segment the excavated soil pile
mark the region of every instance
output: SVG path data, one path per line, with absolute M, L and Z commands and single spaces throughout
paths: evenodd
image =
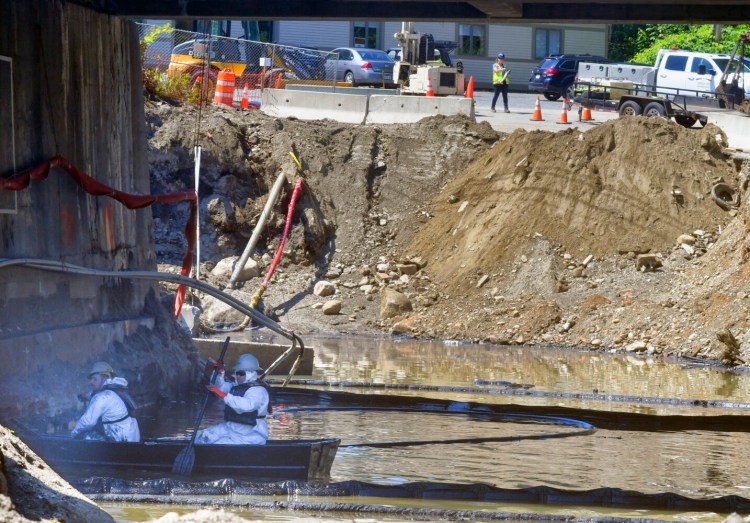
M 517 131 L 506 137 L 464 118 L 431 118 L 412 125 L 369 126 L 272 118 L 256 111 L 249 113 L 215 108 L 196 109 L 151 102 L 146 103 L 153 193 L 184 190 L 193 186 L 192 148 L 197 137 L 204 147 L 200 191 L 202 279 L 224 289 L 229 275 L 215 271 L 220 260 L 241 255 L 279 172 L 288 179 L 253 254 L 261 270 L 230 293 L 249 304 L 277 248 L 294 180 L 301 175 L 288 152 L 295 151 L 303 164 L 304 187 L 281 264 L 263 297 L 264 311 L 301 334 L 313 331 L 356 333 L 377 330 L 422 337 L 516 344 L 544 344 L 697 356 L 739 363 L 750 343 L 748 269 L 750 247 L 746 193 L 750 162 L 723 147 L 727 139 L 717 127 L 687 129 L 663 119 L 636 117 L 609 121 L 585 133 L 567 129 L 558 133 Z M 155 235 L 161 270 L 176 270 L 183 253 L 187 206 L 155 207 Z M 199 306 L 208 325 L 241 322 L 242 315 L 197 292 L 188 302 Z M 711 188 L 723 181 L 743 203 L 732 208 L 716 204 Z
M 517 255 L 518 250 L 531 239 L 542 236 L 571 254 L 600 256 L 628 252 L 643 253 L 662 250 L 673 245 L 680 234 L 703 228 L 713 228 L 724 220 L 725 212 L 710 198 L 711 188 L 717 182 L 736 178 L 736 169 L 717 142 L 727 143 L 720 129 L 711 125 L 700 131 L 686 129 L 663 119 L 625 118 L 611 121 L 585 133 L 573 129 L 557 133 L 516 131 L 448 184 L 431 208 L 435 216 L 418 234 L 410 249 L 433 262 L 433 272 L 448 288 L 462 284 L 456 276 L 471 273 L 479 268 L 489 271 Z

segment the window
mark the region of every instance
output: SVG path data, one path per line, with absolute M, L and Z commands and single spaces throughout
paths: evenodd
M 561 63 L 559 67 L 561 69 L 571 70 L 575 70 L 576 66 L 575 61 L 571 60 L 566 60 Z
M 672 55 L 667 57 L 665 64 L 665 69 L 667 70 L 678 71 L 682 72 L 686 71 L 687 59 L 689 58 L 686 56 Z
M 562 30 L 546 29 L 537 29 L 535 35 L 535 58 L 541 59 L 551 55 L 560 54 L 561 52 Z
M 692 62 L 691 67 L 691 72 L 697 73 L 701 65 L 705 67 L 703 74 L 709 74 L 714 68 L 712 63 L 708 60 L 704 58 L 699 57 L 695 57 Z
M 484 26 L 480 25 L 467 25 L 461 24 L 459 27 L 460 54 L 465 55 L 474 55 L 483 56 L 486 54 L 485 49 L 485 45 Z
M 379 47 L 378 43 L 379 23 L 373 22 L 354 22 L 353 29 L 353 47 L 370 48 L 377 48 Z
M 718 58 L 715 59 L 717 66 L 719 69 L 718 74 L 723 74 L 729 62 L 729 58 Z M 746 58 L 744 62 L 743 73 L 747 73 L 750 72 L 750 61 Z M 735 58 L 732 63 L 730 70 L 732 73 L 736 71 L 738 66 L 738 60 L 739 59 Z M 711 65 L 707 65 L 707 69 L 711 69 Z
M 241 25 L 243 32 L 242 38 L 254 41 L 269 42 L 271 41 L 273 32 L 272 29 L 272 22 L 256 21 L 242 21 Z

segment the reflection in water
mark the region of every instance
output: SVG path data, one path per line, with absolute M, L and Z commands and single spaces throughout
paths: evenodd
M 750 404 L 750 376 L 701 365 L 678 364 L 646 355 L 619 354 L 526 347 L 512 347 L 481 345 L 454 345 L 437 342 L 397 341 L 390 339 L 347 339 L 314 339 L 306 342 L 315 349 L 314 379 L 330 381 L 370 381 L 374 383 L 403 383 L 448 386 L 473 386 L 477 383 L 506 381 L 517 384 L 531 385 L 535 391 L 636 396 L 663 398 L 719 400 Z M 511 400 L 485 396 L 476 401 L 490 402 Z M 513 397 L 515 404 L 525 400 Z
M 750 449 L 750 434 L 703 431 L 643 432 L 620 430 L 600 430 L 593 435 L 552 440 L 526 440 L 472 444 L 438 444 L 391 448 L 341 447 L 334 464 L 331 481 L 357 480 L 388 485 L 424 481 L 451 483 L 483 483 L 505 488 L 521 488 L 542 485 L 575 490 L 610 487 L 647 493 L 672 492 L 696 498 L 732 495 L 747 496 L 750 470 L 745 457 Z M 661 398 L 703 399 L 750 403 L 750 376 L 703 366 L 670 363 L 650 357 L 521 347 L 469 346 L 384 339 L 305 339 L 316 352 L 313 379 L 331 382 L 367 382 L 381 384 L 409 384 L 482 388 L 483 382 L 508 382 L 527 385 L 535 391 L 612 394 Z M 519 435 L 562 430 L 556 426 L 480 419 L 462 414 L 349 411 L 284 411 L 301 405 L 280 405 L 269 423 L 272 439 L 340 437 L 344 446 L 364 442 L 439 439 L 507 434 Z M 525 405 L 561 405 L 602 410 L 624 410 L 654 415 L 677 414 L 692 416 L 745 413 L 739 410 L 681 406 L 611 403 L 599 401 L 477 394 L 358 388 L 347 392 L 418 396 L 483 403 L 513 403 Z M 141 423 L 147 437 L 183 433 L 195 423 L 196 405 L 177 405 Z M 219 402 L 213 402 L 206 414 L 205 425 L 220 421 L 222 413 Z M 716 520 L 716 514 L 681 515 L 694 520 Z M 583 515 L 612 514 L 610 510 L 595 508 Z M 558 512 L 574 514 L 577 509 L 557 506 Z M 539 512 L 553 509 L 527 506 L 524 511 Z M 433 507 L 457 502 L 435 501 Z M 295 518 L 284 514 L 280 520 L 291 521 Z M 643 511 L 638 517 L 657 517 Z M 506 504 L 491 510 L 509 510 Z M 477 505 L 461 501 L 463 508 Z M 429 501 L 408 500 L 413 505 Z

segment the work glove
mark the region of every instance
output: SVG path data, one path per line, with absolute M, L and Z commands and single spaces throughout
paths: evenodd
M 221 389 L 216 386 L 207 386 L 208 391 L 209 391 L 215 394 L 222 399 L 227 396 L 227 393 L 223 392 Z

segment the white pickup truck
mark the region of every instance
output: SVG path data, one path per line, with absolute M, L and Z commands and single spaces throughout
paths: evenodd
M 654 66 L 625 63 L 613 63 L 605 64 L 581 62 L 578 70 L 575 101 L 585 106 L 616 110 L 622 115 L 672 116 L 679 123 L 688 127 L 697 122 L 706 124 L 706 116 L 699 112 L 701 108 L 735 107 L 742 110 L 749 105 L 744 99 L 750 99 L 750 58 L 744 57 L 744 52 L 737 55 L 715 54 L 663 49 L 659 51 Z M 730 100 L 718 90 L 723 75 L 731 62 L 727 82 L 737 82 Z

